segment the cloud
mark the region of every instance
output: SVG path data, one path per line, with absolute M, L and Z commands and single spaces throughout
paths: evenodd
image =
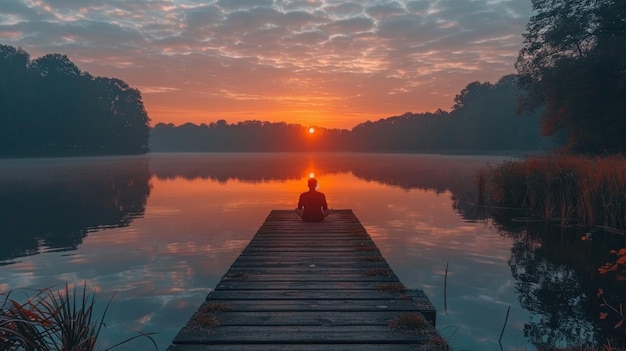
M 0 5 L 0 43 L 24 48 L 34 58 L 52 52 L 66 54 L 83 70 L 95 75 L 118 77 L 137 87 L 142 87 L 147 110 L 154 121 L 199 122 L 198 117 L 210 121 L 213 115 L 255 118 L 292 115 L 293 120 L 311 118 L 334 120 L 337 126 L 350 127 L 367 119 L 376 119 L 409 111 L 423 112 L 451 106 L 453 96 L 473 80 L 496 82 L 503 74 L 513 73 L 513 64 L 522 43 L 522 33 L 531 13 L 530 4 L 516 0 L 420 0 L 408 1 L 370 0 L 349 2 L 330 0 L 1 0 Z M 181 114 L 172 115 L 178 105 Z M 309 111 L 296 115 L 292 111 Z
M 238 10 L 254 8 L 265 7 L 272 7 L 273 4 L 273 0 L 218 0 L 217 5 L 227 10 Z
M 400 3 L 396 1 L 388 3 L 382 4 L 376 4 L 367 8 L 365 11 L 367 14 L 373 18 L 378 19 L 394 16 L 404 15 L 406 11 L 404 6 Z

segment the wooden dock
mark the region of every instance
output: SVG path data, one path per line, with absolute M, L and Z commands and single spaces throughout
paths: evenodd
M 212 292 L 174 339 L 167 351 L 234 350 L 360 350 L 448 350 L 448 346 L 434 327 L 436 313 L 425 294 L 419 290 L 407 290 L 397 278 L 362 225 L 351 210 L 336 210 L 322 223 L 304 223 L 293 211 L 273 210 L 250 242 Z

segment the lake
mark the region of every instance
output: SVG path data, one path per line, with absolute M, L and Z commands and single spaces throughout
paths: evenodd
M 597 267 L 611 258 L 611 246 L 602 240 L 579 240 L 584 232 L 565 233 L 540 223 L 486 211 L 479 203 L 476 178 L 477 169 L 505 161 L 506 157 L 330 153 L 307 154 L 285 153 L 233 154 L 186 153 L 119 157 L 26 159 L 0 159 L 0 293 L 17 299 L 34 294 L 30 289 L 55 288 L 86 282 L 88 289 L 95 292 L 99 314 L 111 299 L 100 341 L 104 347 L 135 335 L 135 331 L 154 332 L 160 350 L 164 350 L 254 235 L 272 209 L 295 209 L 299 193 L 306 191 L 306 179 L 313 174 L 319 181 L 319 190 L 326 194 L 331 209 L 353 209 L 399 278 L 409 288 L 423 289 L 438 311 L 437 328 L 456 350 L 534 350 L 537 343 L 559 346 L 602 341 L 611 336 L 612 328 L 598 318 L 597 288 L 614 289 L 613 282 L 597 274 Z M 150 342 L 139 338 L 121 349 L 152 350 Z M 509 306 L 510 310 L 500 347 L 499 341 Z

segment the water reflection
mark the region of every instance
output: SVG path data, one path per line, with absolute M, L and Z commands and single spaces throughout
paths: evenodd
M 580 234 L 570 235 L 535 222 L 517 222 L 518 214 L 484 211 L 477 207 L 475 177 L 478 166 L 500 162 L 503 158 L 372 154 L 160 154 L 136 157 L 0 161 L 1 230 L 0 261 L 12 263 L 0 267 L 0 292 L 24 288 L 38 288 L 84 281 L 100 294 L 102 302 L 117 291 L 107 318 L 106 344 L 110 345 L 140 330 L 147 332 L 158 331 L 157 341 L 163 350 L 252 237 L 271 209 L 293 209 L 310 173 L 315 175 L 332 208 L 352 208 L 396 272 L 409 288 L 424 288 L 438 310 L 438 327 L 457 350 L 496 350 L 507 306 L 511 304 L 511 315 L 503 341 L 506 350 L 531 349 L 533 344 L 559 345 L 601 341 L 614 336 L 613 324 L 597 319 L 600 309 L 596 294 L 599 287 L 611 294 L 611 301 L 626 301 L 624 285 L 596 273 L 599 266 L 612 259 L 609 240 L 580 241 Z M 443 291 L 444 269 L 449 262 L 447 289 L 447 315 L 444 311 Z M 133 349 L 150 350 L 150 345 L 133 344 Z
M 200 154 L 161 154 L 151 159 L 151 168 L 158 179 L 174 179 L 179 177 L 187 180 L 204 179 L 215 180 L 225 185 L 230 180 L 254 183 L 294 180 L 313 175 L 318 178 L 327 175 L 349 173 L 360 179 L 406 190 L 417 189 L 433 191 L 439 194 L 448 191 L 452 193 L 453 207 L 467 220 L 485 219 L 485 215 L 479 215 L 476 211 L 477 194 L 476 181 L 477 167 L 501 162 L 505 157 L 424 155 L 342 153 L 292 154 L 261 153 L 257 154 Z
M 551 347 L 564 347 L 570 345 L 587 345 L 606 344 L 608 340 L 615 344 L 624 344 L 626 337 L 621 329 L 615 330 L 614 325 L 618 320 L 611 318 L 604 320 L 599 318 L 600 312 L 604 310 L 598 297 L 598 289 L 609 291 L 613 301 L 626 301 L 626 284 L 612 277 L 599 274 L 598 268 L 613 259 L 610 254 L 611 250 L 626 246 L 625 238 L 609 233 L 595 232 L 591 240 L 581 240 L 585 231 L 579 228 L 563 228 L 541 222 L 518 222 L 513 226 L 507 226 L 506 223 L 516 223 L 509 220 L 503 220 L 502 230 L 514 239 L 509 262 L 521 305 L 532 313 L 530 320 L 524 327 L 524 333 L 533 344 Z M 515 218 L 513 213 L 506 218 Z
M 412 189 L 433 190 L 440 193 L 450 189 L 468 190 L 474 186 L 477 163 L 484 164 L 501 162 L 504 157 L 469 156 L 463 157 L 439 155 L 368 154 L 356 153 L 322 153 L 310 154 L 268 153 L 248 154 L 244 153 L 208 154 L 160 154 L 151 158 L 151 169 L 159 179 L 172 179 L 179 177 L 190 180 L 199 179 L 211 179 L 225 184 L 229 179 L 255 183 L 273 180 L 294 180 L 313 173 L 318 177 L 327 174 L 350 173 L 359 178 L 368 181 L 373 181 L 386 185 L 397 186 L 407 190 Z
M 145 208 L 150 189 L 149 181 L 150 177 L 149 160 L 145 157 L 127 158 L 77 159 L 20 160 L 5 160 L 0 163 L 0 225 L 2 231 L 2 244 L 0 248 L 0 262 L 10 260 L 21 256 L 56 250 L 74 250 L 81 244 L 89 230 L 106 227 L 128 226 L 134 218 L 141 216 Z

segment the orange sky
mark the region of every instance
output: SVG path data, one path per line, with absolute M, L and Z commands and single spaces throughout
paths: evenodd
M 328 0 L 149 0 L 81 2 L 62 0 L 0 0 L 0 44 L 21 47 L 36 58 L 47 53 L 64 53 L 84 71 L 96 76 L 116 77 L 141 90 L 145 106 L 153 123 L 208 123 L 223 119 L 233 123 L 244 120 L 282 121 L 333 128 L 351 128 L 360 123 L 410 112 L 425 112 L 450 109 L 455 95 L 471 81 L 495 82 L 504 75 L 514 73 L 514 63 L 522 42 L 522 32 L 532 13 L 530 1 L 512 0 L 425 0 L 403 1 L 384 0 L 350 1 Z

